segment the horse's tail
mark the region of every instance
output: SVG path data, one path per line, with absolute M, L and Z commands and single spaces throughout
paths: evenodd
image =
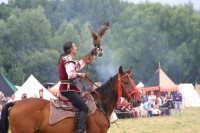
M 8 109 L 13 106 L 14 106 L 15 103 L 14 102 L 10 102 L 10 103 L 5 104 L 1 112 L 0 125 L 0 133 L 8 133 L 9 125 L 8 117 L 9 113 L 9 110 Z

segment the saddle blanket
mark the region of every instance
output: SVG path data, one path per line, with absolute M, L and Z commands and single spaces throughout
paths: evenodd
M 76 113 L 76 112 L 69 111 L 63 110 L 65 109 L 55 107 L 53 104 L 52 100 L 50 100 L 50 111 L 49 124 L 54 124 L 66 118 L 71 117 L 75 117 Z M 86 97 L 87 101 L 86 103 L 89 108 L 88 117 L 94 114 L 97 108 L 94 100 L 91 94 L 87 94 Z

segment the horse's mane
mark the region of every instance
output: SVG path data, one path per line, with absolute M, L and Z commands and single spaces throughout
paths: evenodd
M 105 112 L 105 113 L 109 113 L 108 112 L 112 105 L 110 104 L 113 104 L 114 100 L 118 98 L 114 95 L 117 93 L 115 89 L 117 85 L 117 81 L 118 79 L 116 74 L 115 76 L 111 77 L 106 83 L 96 89 L 96 90 L 101 97 L 101 99 L 102 103 L 101 103 L 103 108 Z

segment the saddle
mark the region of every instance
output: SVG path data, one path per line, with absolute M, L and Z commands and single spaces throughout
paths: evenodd
M 50 111 L 49 124 L 54 124 L 66 118 L 71 117 L 76 117 L 76 113 L 80 110 L 74 106 L 72 102 L 68 101 L 70 100 L 61 96 L 60 99 L 51 99 L 50 102 Z M 82 98 L 85 102 L 89 108 L 88 117 L 94 114 L 97 108 L 94 100 L 91 94 L 90 93 L 86 93 L 81 96 Z
M 75 107 L 71 101 L 67 98 L 61 95 L 60 95 L 59 99 L 51 99 L 53 106 L 54 106 L 58 109 L 62 109 L 67 111 L 78 112 L 79 110 L 79 109 Z M 88 96 L 84 96 L 87 94 L 86 93 L 82 93 L 81 96 L 82 100 L 86 103 L 89 101 L 87 100 L 90 100 Z

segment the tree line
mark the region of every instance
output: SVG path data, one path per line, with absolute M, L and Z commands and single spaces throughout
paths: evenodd
M 95 31 L 105 22 L 110 22 L 110 28 L 105 34 L 102 43 L 104 54 L 102 58 L 95 58 L 95 60 L 82 71 L 87 71 L 89 76 L 95 81 L 99 81 L 104 82 L 117 73 L 120 65 L 128 68 L 133 65 L 133 75 L 136 83 L 140 81 L 144 83 L 154 74 L 160 61 L 161 67 L 176 84 L 186 82 L 194 83 L 200 81 L 200 63 L 198 62 L 200 57 L 200 24 L 200 12 L 194 9 L 192 3 L 177 6 L 163 5 L 158 3 L 154 4 L 148 2 L 137 4 L 130 3 L 119 0 L 33 0 L 9 0 L 9 4 L 0 4 L 0 72 L 7 76 L 15 85 L 20 85 L 32 74 L 41 82 L 58 82 L 57 64 L 59 56 L 62 52 L 63 43 L 67 40 L 71 40 L 77 44 L 78 48 L 78 52 L 77 59 L 79 59 L 93 48 L 92 39 L 88 26 L 92 26 Z

